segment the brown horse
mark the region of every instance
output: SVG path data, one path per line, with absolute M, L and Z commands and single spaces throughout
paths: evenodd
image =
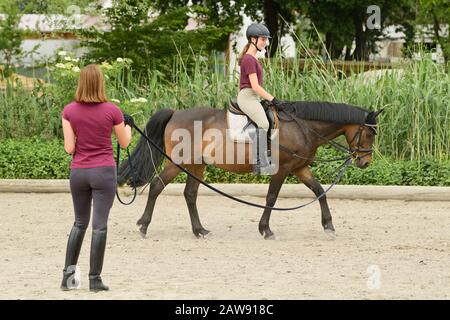
M 354 158 L 357 167 L 366 168 L 372 160 L 372 147 L 376 132 L 377 116 L 382 111 L 372 112 L 348 105 L 327 103 L 328 109 L 320 109 L 320 105 L 313 105 L 313 116 L 300 112 L 306 118 L 312 118 L 318 120 L 308 120 L 298 119 L 291 115 L 297 121 L 279 120 L 279 145 L 302 157 L 295 157 L 292 153 L 281 150 L 272 150 L 272 156 L 277 156 L 279 160 L 278 171 L 272 175 L 266 199 L 266 206 L 273 207 L 285 178 L 291 173 L 295 174 L 317 197 L 325 191 L 312 174 L 309 165 L 313 162 L 318 147 L 339 136 L 344 135 Z M 202 136 L 199 141 L 194 136 L 190 142 L 192 152 L 183 154 L 180 164 L 201 180 L 207 163 L 205 156 L 205 149 L 223 150 L 223 160 L 212 164 L 225 170 L 237 173 L 252 172 L 251 155 L 251 148 L 245 147 L 245 163 L 237 162 L 235 154 L 231 161 L 226 156 L 227 145 L 236 148 L 236 143 L 226 138 L 219 142 L 204 138 L 203 134 L 209 129 L 214 129 L 225 137 L 227 127 L 226 110 L 210 108 L 193 108 L 182 110 L 163 109 L 156 112 L 146 124 L 145 134 L 170 156 L 180 142 L 173 138 L 178 129 L 193 135 L 195 122 L 200 122 Z M 166 185 L 170 183 L 181 171 L 176 165 L 166 159 L 161 173 L 155 177 L 157 169 L 162 163 L 163 155 L 147 142 L 144 137 L 141 137 L 132 153 L 132 163 L 135 176 L 134 182 L 131 181 L 130 168 L 126 160 L 118 171 L 118 184 L 122 185 L 126 183 L 133 187 L 145 186 L 151 180 L 147 203 L 143 215 L 137 222 L 141 234 L 145 236 L 152 217 L 156 200 Z M 201 224 L 196 204 L 199 182 L 188 176 L 184 192 L 194 235 L 198 237 L 205 237 L 209 232 Z M 324 195 L 320 200 L 322 225 L 326 233 L 333 236 L 335 231 L 326 198 Z M 259 231 L 267 240 L 275 237 L 271 230 L 269 224 L 271 209 L 266 207 L 259 222 Z M 333 116 L 329 110 L 340 116 L 335 117 L 339 122 L 333 121 Z M 351 123 L 355 115 L 360 119 L 358 123 Z M 342 113 L 351 116 L 346 120 L 342 120 Z

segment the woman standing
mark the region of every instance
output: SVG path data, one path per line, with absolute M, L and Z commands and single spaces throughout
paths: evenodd
M 268 44 L 268 40 L 270 37 L 270 33 L 266 26 L 262 24 L 254 23 L 247 28 L 246 35 L 248 42 L 238 57 L 238 63 L 240 66 L 240 75 L 239 92 L 237 97 L 237 101 L 241 110 L 249 116 L 257 125 L 256 132 L 256 136 L 252 137 L 254 149 L 253 154 L 258 156 L 254 172 L 258 174 L 272 174 L 272 168 L 270 164 L 267 147 L 267 136 L 269 125 L 264 109 L 260 102 L 261 98 L 271 101 L 273 105 L 278 106 L 280 102 L 263 88 L 263 69 L 260 63 L 256 57 L 257 52 L 262 51 Z M 254 143 L 256 137 L 257 143 Z
M 126 120 L 124 124 L 124 117 L 119 107 L 107 101 L 103 75 L 98 65 L 90 64 L 81 70 L 77 89 L 74 101 L 65 106 L 62 115 L 62 123 L 64 135 L 64 147 L 67 153 L 72 155 L 70 178 L 70 187 L 74 206 L 75 220 L 68 239 L 61 290 L 72 290 L 71 282 L 73 278 L 84 236 L 90 220 L 91 210 L 91 204 L 93 200 L 92 231 L 92 237 L 90 257 L 89 286 L 90 290 L 95 292 L 109 289 L 102 281 L 100 274 L 102 270 L 107 234 L 107 224 L 108 216 L 114 200 L 116 190 L 117 178 L 116 165 L 113 154 L 111 135 L 113 129 L 121 147 L 126 148 L 131 141 L 131 129 L 128 116 L 124 116 Z

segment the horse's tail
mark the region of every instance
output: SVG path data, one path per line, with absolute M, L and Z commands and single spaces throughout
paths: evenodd
M 139 187 L 144 185 L 152 179 L 161 163 L 164 156 L 142 136 L 141 136 L 136 146 L 131 155 L 132 166 L 134 171 L 135 183 L 132 182 L 130 168 L 127 158 L 120 167 L 118 174 L 118 185 L 120 186 L 126 183 L 132 187 Z M 170 109 L 161 109 L 152 116 L 146 125 L 144 133 L 157 145 L 162 149 L 164 149 L 164 134 L 166 126 L 175 111 Z

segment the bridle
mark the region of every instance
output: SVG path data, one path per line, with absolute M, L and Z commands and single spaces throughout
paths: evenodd
M 339 160 L 352 159 L 358 160 L 370 155 L 374 152 L 372 148 L 361 148 L 360 144 L 362 132 L 365 126 L 370 129 L 374 135 L 377 135 L 377 124 L 363 124 L 359 126 L 358 130 L 353 137 L 348 143 L 348 147 L 347 147 L 320 134 L 307 125 L 305 121 L 301 122 L 297 117 L 293 117 L 293 120 L 301 127 L 306 127 L 310 131 L 320 138 L 333 147 L 337 150 L 348 154 L 347 157 L 331 159 L 320 159 L 304 157 L 293 152 L 280 144 L 279 147 L 280 149 L 294 157 L 306 160 L 311 160 L 315 161 L 328 162 L 335 161 Z M 352 149 L 351 145 L 356 138 L 356 147 Z M 359 155 L 362 151 L 363 155 Z
M 360 125 L 357 132 L 356 132 L 354 136 L 348 144 L 349 146 L 349 150 L 352 156 L 355 160 L 358 160 L 370 155 L 372 155 L 374 149 L 370 148 L 361 148 L 360 143 L 362 132 L 364 129 L 366 127 L 370 129 L 374 135 L 377 135 L 377 125 L 367 124 L 363 124 L 365 125 Z M 353 148 L 351 146 L 352 142 L 356 139 L 356 146 L 357 147 Z M 358 154 L 360 153 L 365 153 L 362 155 Z

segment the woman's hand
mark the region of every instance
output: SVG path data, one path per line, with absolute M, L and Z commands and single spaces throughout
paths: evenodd
M 119 143 L 122 148 L 127 148 L 130 143 L 132 139 L 132 131 L 131 133 L 132 128 L 128 125 L 125 125 L 125 121 L 119 124 L 114 126 L 114 131 Z
M 133 118 L 129 115 L 128 114 L 124 114 L 124 124 L 129 126 L 132 127 L 133 127 L 134 123 L 134 122 Z
M 272 105 L 276 107 L 277 109 L 280 108 L 281 104 L 281 103 L 278 99 L 277 100 L 274 96 L 273 99 L 270 101 Z

